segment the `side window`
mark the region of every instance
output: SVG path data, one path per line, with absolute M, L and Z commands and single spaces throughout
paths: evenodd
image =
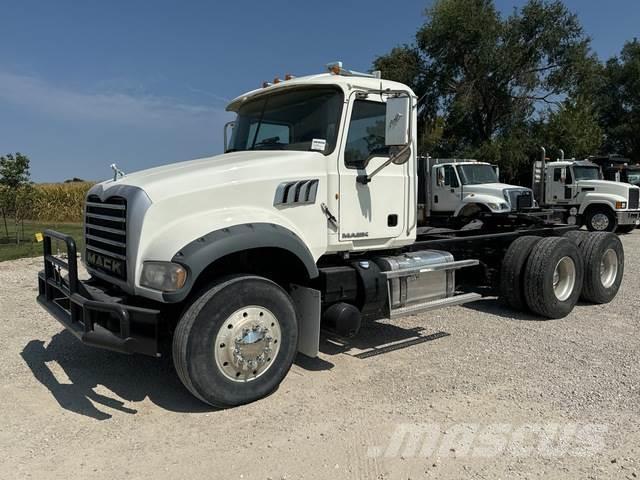
M 348 168 L 365 168 L 369 158 L 373 156 L 387 156 L 389 153 L 389 147 L 385 145 L 385 126 L 386 104 L 382 103 L 363 100 L 356 100 L 353 106 L 345 150 L 345 163 Z
M 572 170 L 571 168 L 567 168 L 566 171 L 566 184 L 569 185 L 573 184 L 572 174 Z
M 451 165 L 447 165 L 443 167 L 444 169 L 444 181 L 445 185 L 454 188 L 459 188 L 459 183 L 454 169 Z

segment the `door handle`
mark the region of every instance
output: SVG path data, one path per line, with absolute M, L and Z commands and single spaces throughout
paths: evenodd
M 453 188 L 451 188 L 450 191 L 451 193 L 455 193 L 455 189 Z

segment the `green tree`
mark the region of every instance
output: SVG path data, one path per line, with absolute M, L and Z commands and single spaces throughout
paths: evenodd
M 597 96 L 596 94 L 600 123 L 604 129 L 605 136 L 603 149 L 608 153 L 618 153 L 631 159 L 635 162 L 640 162 L 640 42 L 636 38 L 624 45 L 619 57 L 614 57 L 607 62 L 604 68 L 601 85 Z
M 520 9 L 505 18 L 500 15 L 492 0 L 437 0 L 426 12 L 426 21 L 416 34 L 415 44 L 397 47 L 374 61 L 374 68 L 381 70 L 384 77 L 408 83 L 424 101 L 419 110 L 420 145 L 437 155 L 483 155 L 483 159 L 498 162 L 508 178 L 512 178 L 523 163 L 528 162 L 533 147 L 528 133 L 544 105 L 554 106 L 577 94 L 594 61 L 590 51 L 589 42 L 577 18 L 559 1 L 530 0 Z M 439 127 L 442 133 L 434 134 Z
M 33 199 L 34 191 L 30 182 L 30 161 L 28 157 L 18 152 L 15 154 L 8 154 L 5 156 L 0 156 L 0 201 L 6 236 L 9 237 L 9 233 L 7 223 L 7 216 L 12 215 L 14 219 L 16 235 L 16 243 L 20 243 L 20 238 L 18 226 L 21 223 L 24 228 L 24 220 L 30 209 Z

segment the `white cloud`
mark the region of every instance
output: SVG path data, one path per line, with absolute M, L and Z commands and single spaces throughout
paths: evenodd
M 105 122 L 121 125 L 125 125 L 156 128 L 173 128 L 179 125 L 184 127 L 186 123 L 190 124 L 215 121 L 221 122 L 227 115 L 222 108 L 184 103 L 172 98 L 144 95 L 138 96 L 122 93 L 95 93 L 74 91 L 50 84 L 33 77 L 14 74 L 0 71 L 0 104 L 4 102 L 44 114 L 56 119 L 63 118 L 67 120 Z

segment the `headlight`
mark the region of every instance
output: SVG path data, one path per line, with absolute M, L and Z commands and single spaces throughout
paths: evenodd
M 487 203 L 486 205 L 492 210 L 498 211 L 507 210 L 510 208 L 508 204 L 504 203 L 499 203 L 501 204 L 495 203 Z
M 627 207 L 627 202 L 623 202 L 617 201 L 616 204 L 616 209 L 626 209 Z
M 177 264 L 169 262 L 144 262 L 141 276 L 140 285 L 165 292 L 170 292 L 178 290 L 184 286 L 187 276 L 187 272 L 185 268 Z

